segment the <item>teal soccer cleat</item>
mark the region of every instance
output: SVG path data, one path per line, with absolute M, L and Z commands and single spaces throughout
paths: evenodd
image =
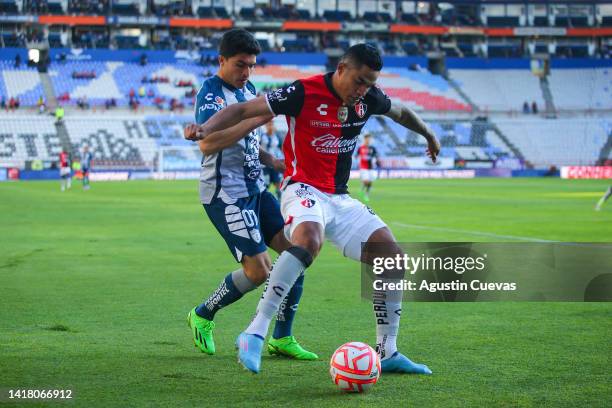
M 255 334 L 248 334 L 243 331 L 236 340 L 236 347 L 238 350 L 238 362 L 244 366 L 247 369 L 256 374 L 259 373 L 261 362 L 261 354 L 264 342 L 263 338 Z
M 402 373 L 421 374 L 425 374 L 429 375 L 433 373 L 426 365 L 422 364 L 418 364 L 413 362 L 405 356 L 397 351 L 389 358 L 381 361 L 381 369 L 383 373 Z

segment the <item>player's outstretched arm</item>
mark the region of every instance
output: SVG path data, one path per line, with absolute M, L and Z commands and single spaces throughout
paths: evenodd
M 434 163 L 440 150 L 440 145 L 434 133 L 416 113 L 404 105 L 392 101 L 390 110 L 385 115 L 403 126 L 425 137 L 428 143 L 427 153 Z
M 276 158 L 271 154 L 264 149 L 260 148 L 259 153 L 260 162 L 266 166 L 270 167 L 280 173 L 284 173 L 285 167 L 284 161 Z
M 195 133 L 199 141 L 199 147 L 203 154 L 210 155 L 215 153 L 235 144 L 253 130 L 263 125 L 273 118 L 273 114 L 269 114 L 245 120 L 236 125 L 226 130 L 218 131 L 200 139 L 200 127 L 196 129 Z
M 264 96 L 261 96 L 246 102 L 233 104 L 223 109 L 216 113 L 208 120 L 200 126 L 194 137 L 188 140 L 200 140 L 216 132 L 225 130 L 234 126 L 247 119 L 272 114 Z

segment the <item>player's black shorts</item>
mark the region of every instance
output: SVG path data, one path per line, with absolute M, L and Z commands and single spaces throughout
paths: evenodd
M 241 262 L 244 255 L 253 256 L 266 251 L 273 237 L 284 228 L 284 222 L 278 202 L 271 193 L 265 191 L 258 194 L 244 198 L 236 199 L 230 203 L 219 198 L 214 199 L 210 204 L 203 204 L 204 208 L 211 221 L 222 236 L 237 262 Z
M 266 184 L 267 185 L 268 185 L 281 182 L 281 177 L 280 173 L 273 169 L 268 167 L 264 167 L 263 172 L 264 170 L 264 176 Z

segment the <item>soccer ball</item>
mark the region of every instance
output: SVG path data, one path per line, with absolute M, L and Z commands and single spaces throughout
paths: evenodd
M 330 374 L 334 383 L 343 391 L 348 392 L 363 392 L 369 390 L 377 381 L 380 375 L 381 370 L 379 357 L 375 350 L 365 343 L 359 342 L 351 342 L 341 345 L 333 354 L 330 363 Z

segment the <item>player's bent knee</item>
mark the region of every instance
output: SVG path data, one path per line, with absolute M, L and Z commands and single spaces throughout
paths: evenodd
M 291 242 L 293 246 L 297 246 L 305 249 L 311 255 L 313 259 L 317 256 L 321 249 L 323 244 L 323 238 L 322 227 L 320 224 L 312 222 L 304 222 L 298 226 L 291 236 Z
M 306 269 L 313 263 L 313 257 L 310 252 L 306 249 L 302 247 L 298 246 L 293 246 L 289 248 L 288 247 L 287 251 L 300 261 Z

